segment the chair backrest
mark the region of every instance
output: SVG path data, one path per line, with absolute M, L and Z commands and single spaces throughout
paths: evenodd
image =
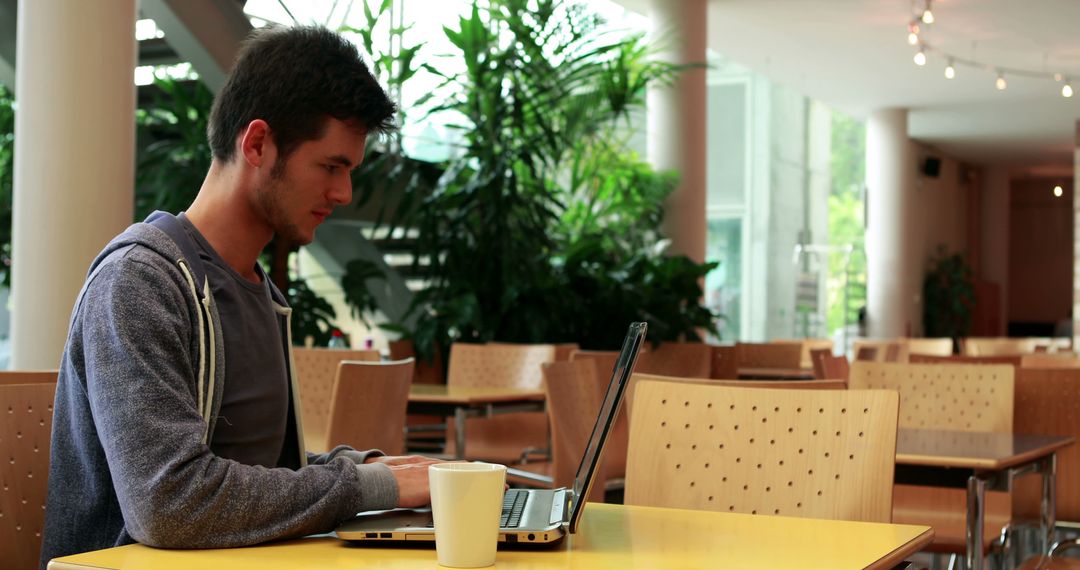
M 733 344 L 728 346 L 713 346 L 713 355 L 711 372 L 709 377 L 715 379 L 729 379 L 733 380 L 738 378 L 738 364 L 736 360 L 736 348 Z
M 685 377 L 708 378 L 712 371 L 713 347 L 703 343 L 679 342 L 664 342 L 658 346 L 642 353 L 639 358 L 635 369 L 645 373 L 679 377 Z
M 577 470 L 600 409 L 607 384 L 606 380 L 601 382 L 594 363 L 585 358 L 574 361 L 559 361 L 542 364 L 542 371 L 547 399 L 547 407 L 552 429 L 552 453 L 554 486 L 572 488 Z M 624 472 L 627 434 L 625 428 L 620 435 L 614 429 L 610 434 L 604 454 L 604 462 L 597 480 L 602 482 L 608 478 L 607 464 L 621 463 Z M 602 502 L 604 498 L 604 484 L 594 485 L 589 500 Z M 623 457 L 618 461 L 619 454 Z
M 953 354 L 953 340 L 950 338 L 909 338 L 905 340 L 907 345 L 909 356 L 920 355 L 945 356 L 949 356 Z
M 454 343 L 451 347 L 449 363 L 447 384 L 452 386 L 475 387 L 512 387 L 542 389 L 542 380 L 541 363 L 554 361 L 556 352 L 555 345 L 482 344 Z
M 451 386 L 543 389 L 541 364 L 555 361 L 556 348 L 552 345 L 527 345 L 454 343 L 450 350 L 447 384 Z M 488 418 L 471 418 L 466 421 L 466 453 L 469 458 L 482 459 L 502 463 L 516 463 L 525 449 L 542 449 L 547 447 L 549 424 L 547 414 L 542 412 L 523 412 L 506 414 Z M 456 431 L 451 424 L 448 428 L 447 453 L 457 452 L 454 442 Z
M 1010 365 L 1016 367 L 1021 366 L 1021 358 L 1019 355 L 1007 356 L 976 356 L 954 355 L 949 356 L 917 355 L 914 354 L 910 356 L 909 362 L 915 364 L 977 364 L 982 365 L 999 364 Z
M 1064 353 L 1037 353 L 1022 355 L 1020 358 L 1021 366 L 1025 368 L 1037 368 L 1041 369 L 1064 368 L 1080 368 L 1080 360 L 1071 352 Z
M 431 363 L 417 356 L 414 343 L 411 339 L 400 339 L 388 342 L 390 360 L 403 360 L 409 358 L 416 358 L 413 383 L 418 384 L 446 384 L 446 371 L 441 347 L 436 344 L 433 357 Z
M 1038 343 L 1049 344 L 1049 339 L 1033 337 L 1021 338 L 999 337 L 970 337 L 962 340 L 962 353 L 967 356 L 991 356 L 1033 354 Z
M 807 338 L 803 339 L 776 339 L 771 342 L 774 344 L 796 344 L 800 346 L 800 367 L 808 369 L 813 367 L 812 351 L 817 350 L 827 350 L 832 351 L 834 342 L 830 339 L 818 338 Z
M 587 360 L 593 362 L 595 365 L 596 372 L 600 377 L 609 376 L 614 369 L 619 355 L 619 351 L 606 351 L 584 350 L 579 349 L 571 352 L 569 359 L 571 361 Z M 639 365 L 636 362 L 635 368 Z
M 1080 369 L 1022 369 L 1017 372 L 1015 388 L 1015 411 L 1014 426 L 1017 433 L 1073 436 L 1080 439 L 1080 414 L 1076 413 L 1077 403 L 1080 399 Z M 1073 445 L 1057 451 L 1056 510 L 1058 521 L 1080 522 L 1080 446 Z M 1029 516 L 1038 521 L 1041 493 L 1040 478 L 1020 477 L 1015 480 L 1012 494 L 1014 513 Z
M 47 383 L 56 384 L 58 377 L 58 370 L 45 370 L 43 371 L 0 371 L 0 385 L 7 384 L 26 384 Z
M 401 455 L 404 451 L 404 436 L 406 409 L 415 367 L 415 360 L 411 358 L 401 361 L 341 361 L 338 366 L 330 409 L 331 409 L 324 448 L 328 450 L 338 445 L 348 445 L 356 449 L 379 449 L 389 455 Z
M 786 368 L 793 369 L 801 367 L 802 355 L 802 345 L 795 343 L 736 343 L 736 362 L 738 368 L 747 367 L 770 368 Z
M 0 481 L 4 484 L 0 494 L 0 547 L 4 552 L 2 566 L 16 570 L 37 569 L 40 553 L 47 489 L 53 406 L 56 388 L 56 372 L 39 373 L 28 383 L 16 383 L 16 375 L 29 373 L 0 373 L 0 450 L 4 459 L 0 464 Z
M 320 452 L 328 450 L 320 448 L 325 444 L 334 384 L 339 362 L 346 360 L 378 361 L 380 357 L 379 351 L 369 350 L 351 350 L 293 347 L 293 360 L 299 392 L 300 405 L 305 444 L 309 451 Z
M 858 339 L 853 342 L 853 350 L 856 355 L 856 360 L 886 362 L 907 362 L 909 354 L 906 339 Z
M 685 382 L 645 381 L 637 386 L 635 413 L 632 418 L 625 495 L 625 504 L 817 518 L 883 522 L 890 522 L 897 419 L 897 394 L 888 391 L 780 390 L 741 388 Z
M 907 428 L 1009 433 L 1013 432 L 1014 368 L 1008 365 L 917 364 L 859 362 L 853 363 L 848 384 L 849 390 L 866 389 L 881 389 L 898 391 L 900 396 L 899 428 Z
M 822 380 L 828 379 L 835 380 L 847 381 L 849 374 L 849 363 L 845 355 L 833 355 L 831 349 L 816 349 L 811 351 L 812 361 L 814 365 L 815 378 Z
M 628 404 L 633 398 L 632 391 L 636 383 L 642 380 L 649 380 L 669 382 L 684 382 L 715 386 L 775 389 L 846 389 L 846 382 L 839 380 L 724 380 L 717 379 L 672 377 L 657 375 L 635 373 L 631 378 L 626 400 Z

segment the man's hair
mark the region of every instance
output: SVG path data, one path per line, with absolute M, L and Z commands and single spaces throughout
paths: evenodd
M 318 26 L 283 27 L 272 26 L 255 30 L 243 44 L 227 81 L 215 98 L 208 126 L 208 136 L 213 156 L 227 163 L 234 157 L 236 139 L 252 120 L 261 119 L 267 122 L 281 158 L 287 158 L 301 142 L 321 138 L 329 117 L 344 121 L 354 121 L 369 133 L 383 133 L 393 129 L 396 107 L 365 65 L 355 46 L 338 34 Z

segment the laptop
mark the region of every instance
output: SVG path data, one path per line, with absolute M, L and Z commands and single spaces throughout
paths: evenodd
M 583 512 L 585 502 L 594 484 L 606 442 L 611 431 L 635 362 L 646 334 L 647 324 L 642 321 L 630 325 L 592 432 L 577 471 L 572 489 L 510 489 L 505 493 L 499 541 L 510 544 L 544 544 L 559 541 L 568 533 L 575 534 Z M 398 541 L 434 541 L 434 527 L 430 508 L 364 512 L 339 526 L 335 532 L 340 539 L 361 542 Z

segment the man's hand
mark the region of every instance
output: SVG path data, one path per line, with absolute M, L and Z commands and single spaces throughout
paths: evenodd
M 428 465 L 444 462 L 443 461 L 422 456 L 381 456 L 377 457 L 369 457 L 364 463 L 382 463 L 388 465 L 392 472 L 398 485 L 398 506 L 408 508 L 424 506 L 430 504 L 430 495 L 428 475 Z

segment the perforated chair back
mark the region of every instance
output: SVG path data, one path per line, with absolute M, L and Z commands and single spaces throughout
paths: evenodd
M 736 359 L 737 367 L 778 368 L 787 368 L 792 369 L 801 367 L 802 351 L 801 343 L 737 343 L 736 348 Z
M 554 345 L 480 344 L 453 343 L 450 353 L 447 382 L 449 386 L 543 389 L 541 364 L 555 361 L 556 350 Z M 466 421 L 466 456 L 472 459 L 482 459 L 502 463 L 517 463 L 527 449 L 546 449 L 548 444 L 548 419 L 545 412 L 517 412 L 486 418 L 471 418 Z M 450 424 L 447 439 L 447 453 L 456 453 L 455 441 L 456 431 Z
M 983 365 L 998 364 L 1009 365 L 1015 367 L 1020 367 L 1022 358 L 1018 355 L 1008 356 L 977 356 L 955 355 L 946 356 L 920 355 L 914 354 L 910 356 L 909 362 L 915 364 L 974 364 Z
M 390 455 L 401 455 L 404 451 L 404 436 L 406 409 L 415 367 L 414 358 L 399 361 L 378 362 L 370 361 L 343 361 L 339 363 L 334 385 L 328 429 L 324 448 L 328 450 L 338 445 L 348 445 L 356 449 L 378 449 Z
M 708 378 L 712 370 L 713 347 L 703 343 L 677 342 L 665 342 L 641 354 L 635 369 L 645 373 L 679 377 L 702 378 Z
M 547 407 L 552 429 L 552 454 L 554 486 L 571 488 L 602 403 L 608 381 L 601 381 L 593 362 L 585 359 L 573 361 L 560 361 L 542 364 L 542 369 L 547 400 Z M 624 471 L 627 446 L 627 432 L 624 426 L 623 431 L 613 430 L 608 439 L 598 480 L 602 483 L 609 477 L 607 465 L 616 464 Z M 594 485 L 589 501 L 603 502 L 604 497 L 604 484 Z
M 906 340 L 908 348 L 909 357 L 916 355 L 949 356 L 953 354 L 953 340 L 950 338 L 910 338 Z
M 39 373 L 0 373 L 0 450 L 3 460 L 0 464 L 0 547 L 4 567 L 19 570 L 37 569 L 41 545 L 47 489 L 53 405 L 56 387 L 56 371 Z M 20 380 L 19 375 L 31 375 Z
M 878 522 L 890 522 L 898 395 L 890 391 L 784 390 L 729 387 L 701 383 L 643 380 L 637 385 L 635 410 L 631 422 L 625 504 L 761 514 Z
M 306 448 L 310 451 L 317 452 L 328 451 L 323 449 L 328 427 L 333 388 L 339 362 L 343 360 L 364 361 L 378 361 L 380 357 L 379 351 L 369 350 L 351 350 L 293 347 L 293 362 L 297 377 L 302 423 Z
M 962 353 L 967 356 L 995 356 L 1029 354 L 1034 353 L 1037 345 L 1050 343 L 1050 339 L 1033 337 L 1023 338 L 995 337 L 970 337 L 962 340 Z
M 898 391 L 900 396 L 899 427 L 905 428 L 1008 433 L 1013 432 L 1014 368 L 1008 365 L 912 364 L 859 362 L 853 364 L 848 384 L 849 389 L 881 389 Z
M 1080 400 L 1080 369 L 1020 369 L 1016 377 L 1015 410 L 1014 426 L 1017 433 L 1073 436 L 1080 439 L 1080 415 L 1077 411 L 1077 404 Z M 1056 502 L 1057 519 L 1061 521 L 1080 522 L 1080 447 L 1073 445 L 1057 451 Z M 1038 521 L 1041 496 L 1041 487 L 1039 478 L 1021 477 L 1014 480 L 1013 495 L 1013 512 Z

